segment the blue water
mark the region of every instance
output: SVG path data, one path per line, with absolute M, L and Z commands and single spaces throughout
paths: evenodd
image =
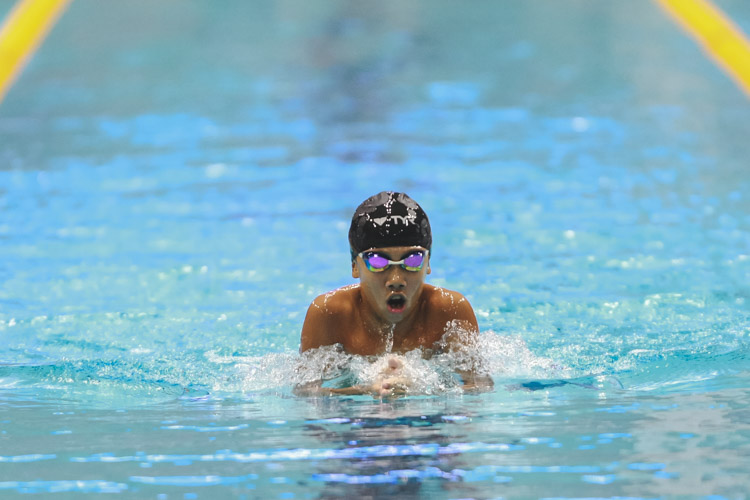
M 525 498 L 750 496 L 750 177 L 746 176 L 750 101 L 652 1 L 622 3 L 479 1 L 467 6 L 449 2 L 224 2 L 75 1 L 0 107 L 0 496 L 93 497 L 117 495 L 132 498 Z M 315 295 L 352 282 L 346 236 L 353 207 L 380 189 L 405 190 L 427 210 L 434 230 L 431 283 L 464 292 L 475 308 L 482 332 L 479 350 L 496 384 L 490 393 L 465 395 L 442 379 L 441 367 L 412 356 L 406 365 L 423 380 L 422 393 L 384 402 L 369 397 L 299 398 L 292 394 L 293 383 L 307 376 L 297 352 L 304 312 Z M 750 20 L 744 2 L 719 2 L 742 27 Z M 334 354 L 355 376 L 366 377 L 368 363 Z

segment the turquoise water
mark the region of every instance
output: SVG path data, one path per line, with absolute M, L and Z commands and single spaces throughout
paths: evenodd
M 652 2 L 472 2 L 470 7 L 450 2 L 224 2 L 101 2 L 75 1 L 0 107 L 0 494 L 4 497 L 94 498 L 113 494 L 133 498 L 414 498 L 749 497 L 750 493 L 750 179 L 746 174 L 750 102 Z M 481 351 L 496 383 L 491 393 L 465 395 L 436 381 L 441 368 L 409 357 L 409 367 L 425 380 L 424 394 L 384 401 L 367 397 L 297 398 L 290 389 L 299 377 L 299 332 L 308 303 L 319 293 L 351 283 L 346 235 L 352 210 L 362 199 L 382 189 L 405 190 L 424 206 L 434 227 L 431 283 L 462 291 L 474 305 L 482 332 Z M 750 19 L 744 2 L 719 2 L 743 27 Z M 340 359 L 361 376 L 367 369 L 361 360 Z

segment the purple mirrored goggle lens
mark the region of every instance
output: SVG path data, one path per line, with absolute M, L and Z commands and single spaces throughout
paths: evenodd
M 407 256 L 403 259 L 399 261 L 392 261 L 382 255 L 375 253 L 370 253 L 360 254 L 364 261 L 370 271 L 377 272 L 383 271 L 391 265 L 400 265 L 405 269 L 409 271 L 419 271 L 423 265 L 425 256 L 425 252 L 421 251 L 417 251 Z
M 413 270 L 415 271 L 421 269 L 424 261 L 424 254 L 421 252 L 417 252 L 410 255 L 403 259 L 402 267 L 408 270 Z

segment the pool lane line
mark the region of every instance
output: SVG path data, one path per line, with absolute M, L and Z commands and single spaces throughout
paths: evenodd
M 725 14 L 709 0 L 656 0 L 668 13 L 680 23 L 683 27 L 736 83 L 750 98 L 750 41 L 738 26 Z
M 7 16 L 5 21 L 0 29 L 0 104 L 25 66 L 71 0 L 18 0 Z

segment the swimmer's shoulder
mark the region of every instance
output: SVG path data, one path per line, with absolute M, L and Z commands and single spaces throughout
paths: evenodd
M 441 287 L 425 284 L 424 292 L 425 301 L 430 312 L 437 312 L 442 311 L 455 313 L 454 312 L 468 309 L 471 310 L 471 305 L 464 295 L 459 292 Z
M 338 316 L 351 314 L 359 298 L 360 289 L 358 284 L 354 284 L 339 288 L 318 296 L 312 302 L 308 311 L 308 315 L 311 313 L 337 317 Z
M 459 292 L 440 287 L 431 286 L 427 291 L 427 313 L 431 323 L 436 330 L 435 335 L 435 341 L 432 347 L 435 353 L 464 347 L 478 332 L 478 326 L 475 313 L 467 298 Z
M 351 285 L 334 290 L 316 297 L 309 306 L 302 329 L 300 349 L 302 352 L 322 346 L 343 343 L 343 332 L 349 331 L 353 320 L 355 302 L 359 292 L 358 286 Z

